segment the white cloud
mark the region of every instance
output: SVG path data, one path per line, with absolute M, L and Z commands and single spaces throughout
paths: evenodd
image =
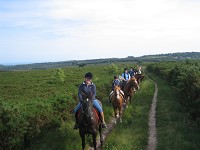
M 15 2 L 14 4 L 10 3 L 5 7 L 11 11 L 0 12 L 0 21 L 8 26 L 13 30 L 8 32 L 12 35 L 9 39 L 5 39 L 5 35 L 0 37 L 4 46 L 7 50 L 26 49 L 29 45 L 29 51 L 34 51 L 34 56 L 40 58 L 39 54 L 46 54 L 49 56 L 56 56 L 62 60 L 65 58 L 69 60 L 74 59 L 81 59 L 111 57 L 125 57 L 129 55 L 140 56 L 140 55 L 161 53 L 165 52 L 186 51 L 199 51 L 200 45 L 200 16 L 200 2 L 194 0 L 190 1 L 184 0 L 101 0 L 45 0 L 41 1 L 20 1 L 20 3 Z M 15 38 L 21 37 L 19 38 L 27 44 L 16 44 Z M 6 45 L 5 40 L 10 40 L 11 45 Z M 8 31 L 1 30 L 5 33 Z M 30 48 L 34 46 L 34 50 Z M 47 51 L 50 51 L 48 55 Z

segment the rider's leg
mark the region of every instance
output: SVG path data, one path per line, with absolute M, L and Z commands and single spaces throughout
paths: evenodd
M 115 91 L 111 91 L 110 95 L 109 93 L 109 98 L 108 103 L 111 103 L 111 98 L 114 92 Z
M 93 99 L 93 104 L 96 109 L 97 107 L 97 109 L 100 113 L 101 115 L 101 117 L 102 121 L 101 119 L 102 123 L 102 127 L 105 128 L 107 127 L 104 119 L 104 115 L 103 110 L 96 99 L 94 101 Z
M 80 108 L 81 106 L 80 101 L 74 110 L 75 118 L 75 124 L 73 128 L 76 129 L 78 129 L 78 125 L 77 116 L 77 112 Z
M 121 89 L 120 92 L 121 94 L 124 98 L 124 93 Z
M 120 92 L 122 96 L 124 102 L 126 102 L 125 98 L 124 93 L 121 89 Z

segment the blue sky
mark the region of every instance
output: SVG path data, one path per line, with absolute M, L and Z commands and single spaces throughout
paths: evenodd
M 200 52 L 200 1 L 196 0 L 106 0 L 33 0 L 0 0 L 0 64 L 8 65 L 15 64 L 61 61 L 70 60 L 77 60 L 118 57 L 119 58 L 130 56 L 139 56 L 151 54 L 155 54 L 179 52 Z

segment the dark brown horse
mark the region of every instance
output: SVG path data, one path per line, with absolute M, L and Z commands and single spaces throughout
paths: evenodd
M 140 81 L 141 83 L 144 78 L 144 75 L 140 74 L 135 74 L 134 76 L 136 79 L 139 85 L 140 83 Z
M 137 81 L 135 77 L 133 77 L 124 85 L 124 89 L 123 89 L 125 97 L 126 103 L 127 108 L 128 106 L 128 102 L 129 100 L 131 104 L 131 102 L 132 96 L 136 89 L 137 91 L 139 88 L 138 82 Z
M 91 95 L 85 95 L 83 101 L 81 110 L 79 112 L 78 117 L 78 121 L 79 133 L 82 140 L 82 150 L 86 149 L 85 148 L 85 135 L 87 135 L 92 134 L 93 142 L 94 149 L 96 150 L 97 145 L 96 138 L 99 130 L 100 137 L 101 147 L 103 143 L 102 130 L 100 118 L 99 118 L 97 110 L 93 107 L 93 101 Z
M 119 110 L 120 123 L 121 121 L 122 123 L 122 109 L 123 101 L 123 97 L 120 92 L 120 87 L 119 86 L 115 86 L 114 88 L 114 92 L 111 98 L 111 102 L 113 106 L 115 118 L 116 118 L 115 124 L 117 120 L 117 114 Z

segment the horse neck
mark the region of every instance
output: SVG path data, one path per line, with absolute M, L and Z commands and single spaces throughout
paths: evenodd
M 114 94 L 115 94 L 114 99 L 118 101 L 122 100 L 122 95 L 120 95 L 120 89 L 115 89 Z
M 114 89 L 115 95 L 119 95 L 120 94 L 120 90 L 119 89 L 115 89 L 115 91 Z
M 134 80 L 130 80 L 128 84 L 128 89 L 132 89 L 130 88 L 135 87 L 137 86 Z
M 90 99 L 86 102 L 85 106 L 82 107 L 84 107 L 83 110 L 86 117 L 91 117 L 93 112 L 93 103 L 91 99 Z

